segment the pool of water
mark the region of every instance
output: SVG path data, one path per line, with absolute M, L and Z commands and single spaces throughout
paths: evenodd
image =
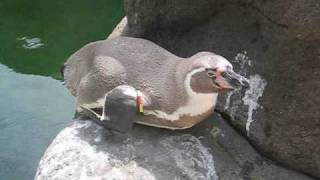
M 63 85 L 59 71 L 62 64 L 72 53 L 88 42 L 106 38 L 113 28 L 120 20 L 123 15 L 122 1 L 118 0 L 57 0 L 53 1 L 35 0 L 1 0 L 0 5 L 0 119 L 0 179 L 9 180 L 24 180 L 33 179 L 37 165 L 46 148 L 61 129 L 67 126 L 71 121 L 74 111 L 74 99 Z

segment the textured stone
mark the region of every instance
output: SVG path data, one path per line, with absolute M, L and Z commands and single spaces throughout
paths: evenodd
M 156 0 L 124 0 L 125 9 L 128 19 L 128 24 L 130 28 L 131 35 L 140 36 L 148 31 L 151 31 L 159 29 L 164 29 L 168 27 L 173 27 L 178 30 L 186 30 L 195 25 L 200 23 L 204 21 L 208 18 L 216 13 L 216 5 L 215 0 L 196 0 L 198 1 L 190 0 Z
M 251 1 L 213 1 L 219 5 L 215 9 L 217 13 L 200 24 L 195 23 L 188 31 L 178 31 L 179 27 L 175 26 L 156 30 L 147 26 L 136 28 L 144 32 L 141 36 L 157 43 L 172 52 L 180 56 L 186 57 L 200 51 L 211 51 L 224 56 L 234 64 L 236 70 L 251 79 L 252 88 L 245 92 L 235 92 L 220 97 L 220 102 L 217 110 L 235 127 L 254 144 L 261 153 L 282 164 L 320 178 L 320 113 L 319 109 L 320 103 L 320 50 L 319 46 L 320 42 L 318 34 L 320 28 L 319 17 L 319 1 Z M 141 9 L 137 7 L 128 14 L 129 25 L 132 14 L 146 12 L 142 4 Z M 155 23 L 159 23 L 153 13 L 142 14 Z M 170 6 L 164 11 L 169 12 L 174 12 L 180 7 Z M 196 12 L 189 16 L 196 16 Z M 133 32 L 131 36 L 137 36 Z M 142 30 L 138 28 L 146 28 Z
M 320 39 L 320 0 L 285 0 L 277 1 L 255 0 L 249 0 L 251 6 L 268 21 L 274 24 L 283 29 L 284 33 L 291 36 L 293 38 L 312 40 Z
M 39 165 L 35 180 L 54 179 L 58 180 L 61 179 L 117 179 L 129 180 L 143 179 L 150 180 L 154 179 L 161 180 L 173 179 L 222 180 L 255 179 L 266 180 L 277 179 L 308 180 L 309 178 L 305 176 L 278 166 L 260 156 L 250 145 L 250 144 L 224 122 L 219 115 L 215 115 L 207 121 L 202 123 L 191 129 L 180 131 L 174 131 L 137 125 L 133 129 L 127 136 L 116 134 L 112 134 L 107 130 L 89 121 L 76 120 L 71 126 L 66 128 L 59 134 L 48 148 Z
M 108 35 L 108 39 L 109 39 L 120 36 L 126 36 L 126 35 L 129 31 L 127 23 L 127 17 L 125 16 L 118 24 L 114 29 L 111 34 Z

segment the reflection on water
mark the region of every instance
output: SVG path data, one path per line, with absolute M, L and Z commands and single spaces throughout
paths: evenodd
M 26 49 L 35 49 L 43 46 L 44 44 L 42 43 L 40 38 L 35 38 L 21 37 L 23 38 L 18 38 L 16 39 L 23 42 L 22 47 Z
M 88 42 L 106 38 L 123 15 L 122 0 L 57 0 L 53 1 L 35 0 L 0 0 L 0 64 L 0 79 L 0 180 L 27 180 L 33 178 L 39 160 L 48 145 L 59 131 L 70 123 L 74 112 L 74 99 L 62 84 L 62 82 L 54 79 L 61 79 L 60 67 L 71 54 Z

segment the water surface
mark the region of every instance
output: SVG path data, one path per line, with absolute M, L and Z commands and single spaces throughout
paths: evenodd
M 75 51 L 88 42 L 105 39 L 119 21 L 123 15 L 122 1 L 118 0 L 57 0 L 53 1 L 37 0 L 0 0 L 0 99 L 0 180 L 24 180 L 33 179 L 37 165 L 46 148 L 58 133 L 62 129 L 70 123 L 74 112 L 74 99 L 63 85 L 59 70 L 64 61 Z
M 69 123 L 70 123 L 73 116 L 74 108 L 74 99 L 63 86 L 61 82 L 52 78 L 35 75 L 29 75 L 19 74 L 10 69 L 5 66 L 0 64 L 0 98 L 1 96 L 0 106 L 0 180 L 17 180 L 32 179 L 33 177 L 39 160 L 46 148 L 57 133 Z
M 0 62 L 8 66 L 18 72 L 45 75 L 49 75 L 57 78 L 61 78 L 59 71 L 61 65 L 70 54 L 78 49 L 88 42 L 106 38 L 123 15 L 122 0 L 56 0 L 52 1 L 44 0 L 0 0 Z

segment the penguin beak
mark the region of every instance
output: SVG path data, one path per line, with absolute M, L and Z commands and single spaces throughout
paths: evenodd
M 233 90 L 239 88 L 247 88 L 249 87 L 249 83 L 248 79 L 238 74 L 231 70 L 225 70 L 227 71 L 220 72 L 216 77 L 215 81 L 217 85 L 219 85 L 220 88 L 226 90 Z

